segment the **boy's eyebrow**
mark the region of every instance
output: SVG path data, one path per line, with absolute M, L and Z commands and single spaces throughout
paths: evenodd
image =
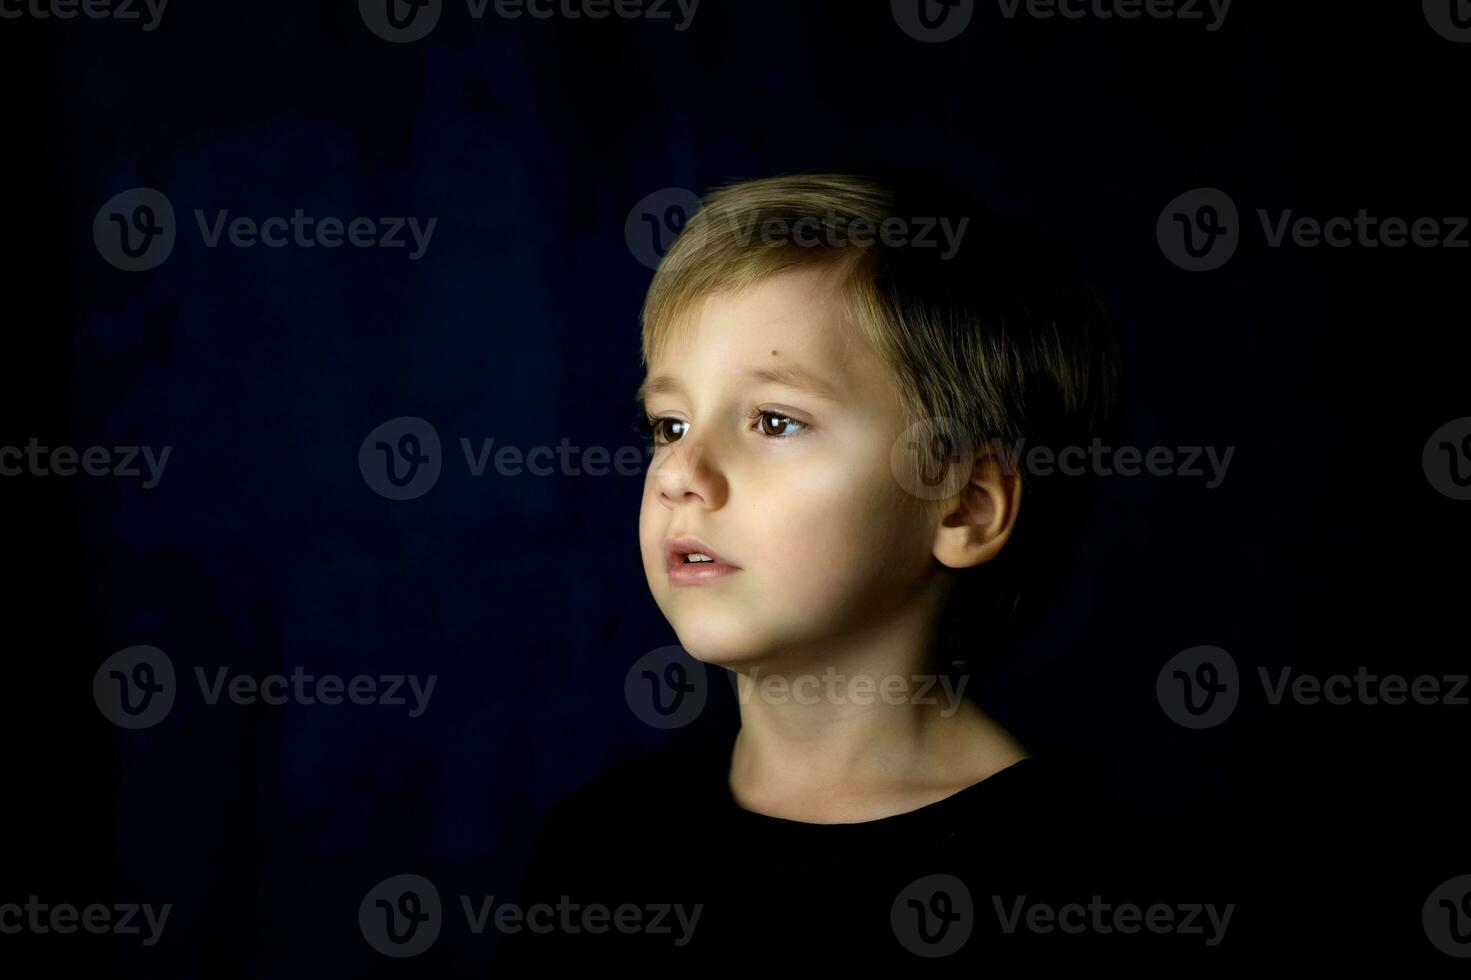
M 746 378 L 753 381 L 770 383 L 801 390 L 805 390 L 831 401 L 841 401 L 841 396 L 837 387 L 826 379 L 800 365 L 780 365 L 748 369 L 745 373 Z M 675 378 L 668 375 L 658 375 L 645 380 L 636 391 L 635 399 L 641 404 L 651 395 L 662 393 L 684 393 L 684 386 Z

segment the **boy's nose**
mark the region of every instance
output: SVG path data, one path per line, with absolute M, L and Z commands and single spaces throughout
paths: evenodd
M 699 500 L 707 509 L 724 505 L 727 492 L 727 483 L 706 443 L 685 439 L 669 447 L 668 453 L 656 464 L 658 468 L 656 475 L 660 495 L 668 505 L 679 504 Z

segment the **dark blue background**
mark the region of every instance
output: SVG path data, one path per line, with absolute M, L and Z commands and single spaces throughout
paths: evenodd
M 639 366 L 638 311 L 650 276 L 623 241 L 628 211 L 649 192 L 866 161 L 931 167 L 1012 215 L 1040 223 L 1073 255 L 1124 326 L 1130 445 L 1237 447 L 1223 486 L 1186 479 L 1112 478 L 1067 594 L 980 699 L 1031 746 L 1098 745 L 1115 758 L 1123 802 L 1183 860 L 1243 861 L 1261 903 L 1237 920 L 1242 941 L 1290 942 L 1320 958 L 1385 950 L 1446 965 L 1419 930 L 1419 904 L 1437 883 L 1471 868 L 1456 802 L 1464 777 L 1465 708 L 1243 707 L 1224 727 L 1188 733 L 1159 712 L 1153 678 L 1170 655 L 1205 642 L 1229 649 L 1245 670 L 1464 672 L 1464 642 L 1442 638 L 1463 614 L 1466 510 L 1428 485 L 1419 454 L 1431 431 L 1466 412 L 1465 251 L 1265 248 L 1253 212 L 1462 216 L 1471 208 L 1460 141 L 1471 50 L 1431 33 L 1417 5 L 1288 7 L 1237 0 L 1220 32 L 1178 22 L 1007 21 L 985 3 L 962 39 L 928 46 L 903 35 L 884 3 L 703 2 L 689 31 L 664 22 L 473 21 L 453 2 L 429 39 L 391 46 L 366 30 L 354 4 L 174 3 L 155 33 L 109 21 L 0 22 L 11 120 L 4 443 L 173 446 L 157 488 L 117 479 L 7 478 L 10 760 L 6 808 L 16 820 L 0 900 L 173 902 L 163 941 L 151 950 L 84 936 L 35 937 L 31 951 L 147 976 L 473 976 L 491 964 L 493 934 L 469 935 L 454 895 L 512 895 L 529 845 L 551 803 L 606 767 L 735 717 L 725 689 L 693 729 L 670 734 L 641 724 L 624 702 L 623 677 L 636 657 L 676 639 L 649 596 L 636 543 L 642 477 L 470 477 L 457 442 L 626 447 Z M 427 255 L 412 263 L 403 250 L 202 247 L 192 208 L 242 215 L 437 216 Z M 192 669 L 261 675 L 299 666 L 313 673 L 439 675 L 429 709 L 204 705 Z M 374 883 L 404 871 L 429 876 L 452 907 L 437 946 L 407 964 L 382 958 L 362 941 L 356 906 Z M 1254 227 L 1224 269 L 1191 275 L 1164 260 L 1153 227 L 1167 200 L 1198 185 L 1228 190 Z M 112 728 L 89 700 L 92 673 L 108 654 L 141 643 L 167 651 L 185 688 L 166 721 L 139 733 Z M 163 189 L 180 215 L 179 244 L 158 270 L 126 274 L 101 260 L 90 233 L 101 203 L 135 185 Z M 428 418 L 445 442 L 444 475 L 421 499 L 389 502 L 365 485 L 356 454 L 370 429 L 404 414 Z M 679 861 L 737 843 L 674 827 L 666 853 Z

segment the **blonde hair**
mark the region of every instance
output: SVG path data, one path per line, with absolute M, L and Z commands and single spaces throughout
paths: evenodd
M 858 173 L 802 173 L 728 183 L 709 192 L 664 255 L 650 284 L 641 315 L 643 364 L 651 365 L 707 295 L 740 290 L 788 269 L 830 267 L 839 272 L 847 318 L 889 367 L 909 425 L 941 419 L 963 453 L 998 440 L 1003 448 L 1040 444 L 1058 449 L 1108 435 L 1115 421 L 1120 371 L 1114 326 L 1095 297 L 1070 280 L 1060 259 L 1036 231 L 1003 220 L 964 193 L 928 175 L 889 170 Z M 1049 539 L 1077 530 L 1078 512 L 1070 525 L 1056 524 L 1083 481 L 1071 476 L 1069 485 L 1024 473 L 1025 501 L 1001 560 L 964 572 L 968 607 L 996 603 L 1015 628 L 1023 578 L 1058 563 Z M 943 219 L 960 232 L 952 254 L 883 232 L 932 229 Z M 952 630 L 945 643 L 953 650 L 968 644 Z M 946 617 L 955 628 L 966 618 L 964 607 Z

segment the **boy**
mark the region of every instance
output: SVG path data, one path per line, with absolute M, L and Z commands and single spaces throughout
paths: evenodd
M 542 963 L 585 954 L 604 967 L 620 949 L 694 966 L 753 956 L 902 964 L 926 957 L 1032 958 L 1050 950 L 1000 910 L 1101 883 L 1092 860 L 1112 842 L 1106 785 L 1084 754 L 1032 754 L 972 701 L 942 695 L 1003 654 L 1023 621 L 1024 601 L 1057 579 L 1082 510 L 1083 480 L 1018 472 L 1013 453 L 1023 446 L 1076 447 L 1111 432 L 1119 373 L 1116 336 L 1096 301 L 1063 278 L 1041 244 L 936 183 L 880 174 L 803 174 L 741 182 L 710 193 L 659 264 L 643 309 L 644 381 L 637 395 L 653 454 L 639 515 L 642 561 L 654 599 L 691 657 L 735 672 L 740 683 L 740 729 L 731 736 L 691 740 L 606 774 L 556 807 L 529 863 L 521 904 L 569 902 L 569 919 L 506 938 L 508 962 L 536 950 Z M 587 909 L 630 908 L 625 929 L 588 927 Z M 666 907 L 672 930 L 655 927 L 653 907 Z M 822 691 L 826 695 L 770 697 L 770 691 Z M 1083 950 L 1083 937 L 1068 936 L 1067 955 Z

